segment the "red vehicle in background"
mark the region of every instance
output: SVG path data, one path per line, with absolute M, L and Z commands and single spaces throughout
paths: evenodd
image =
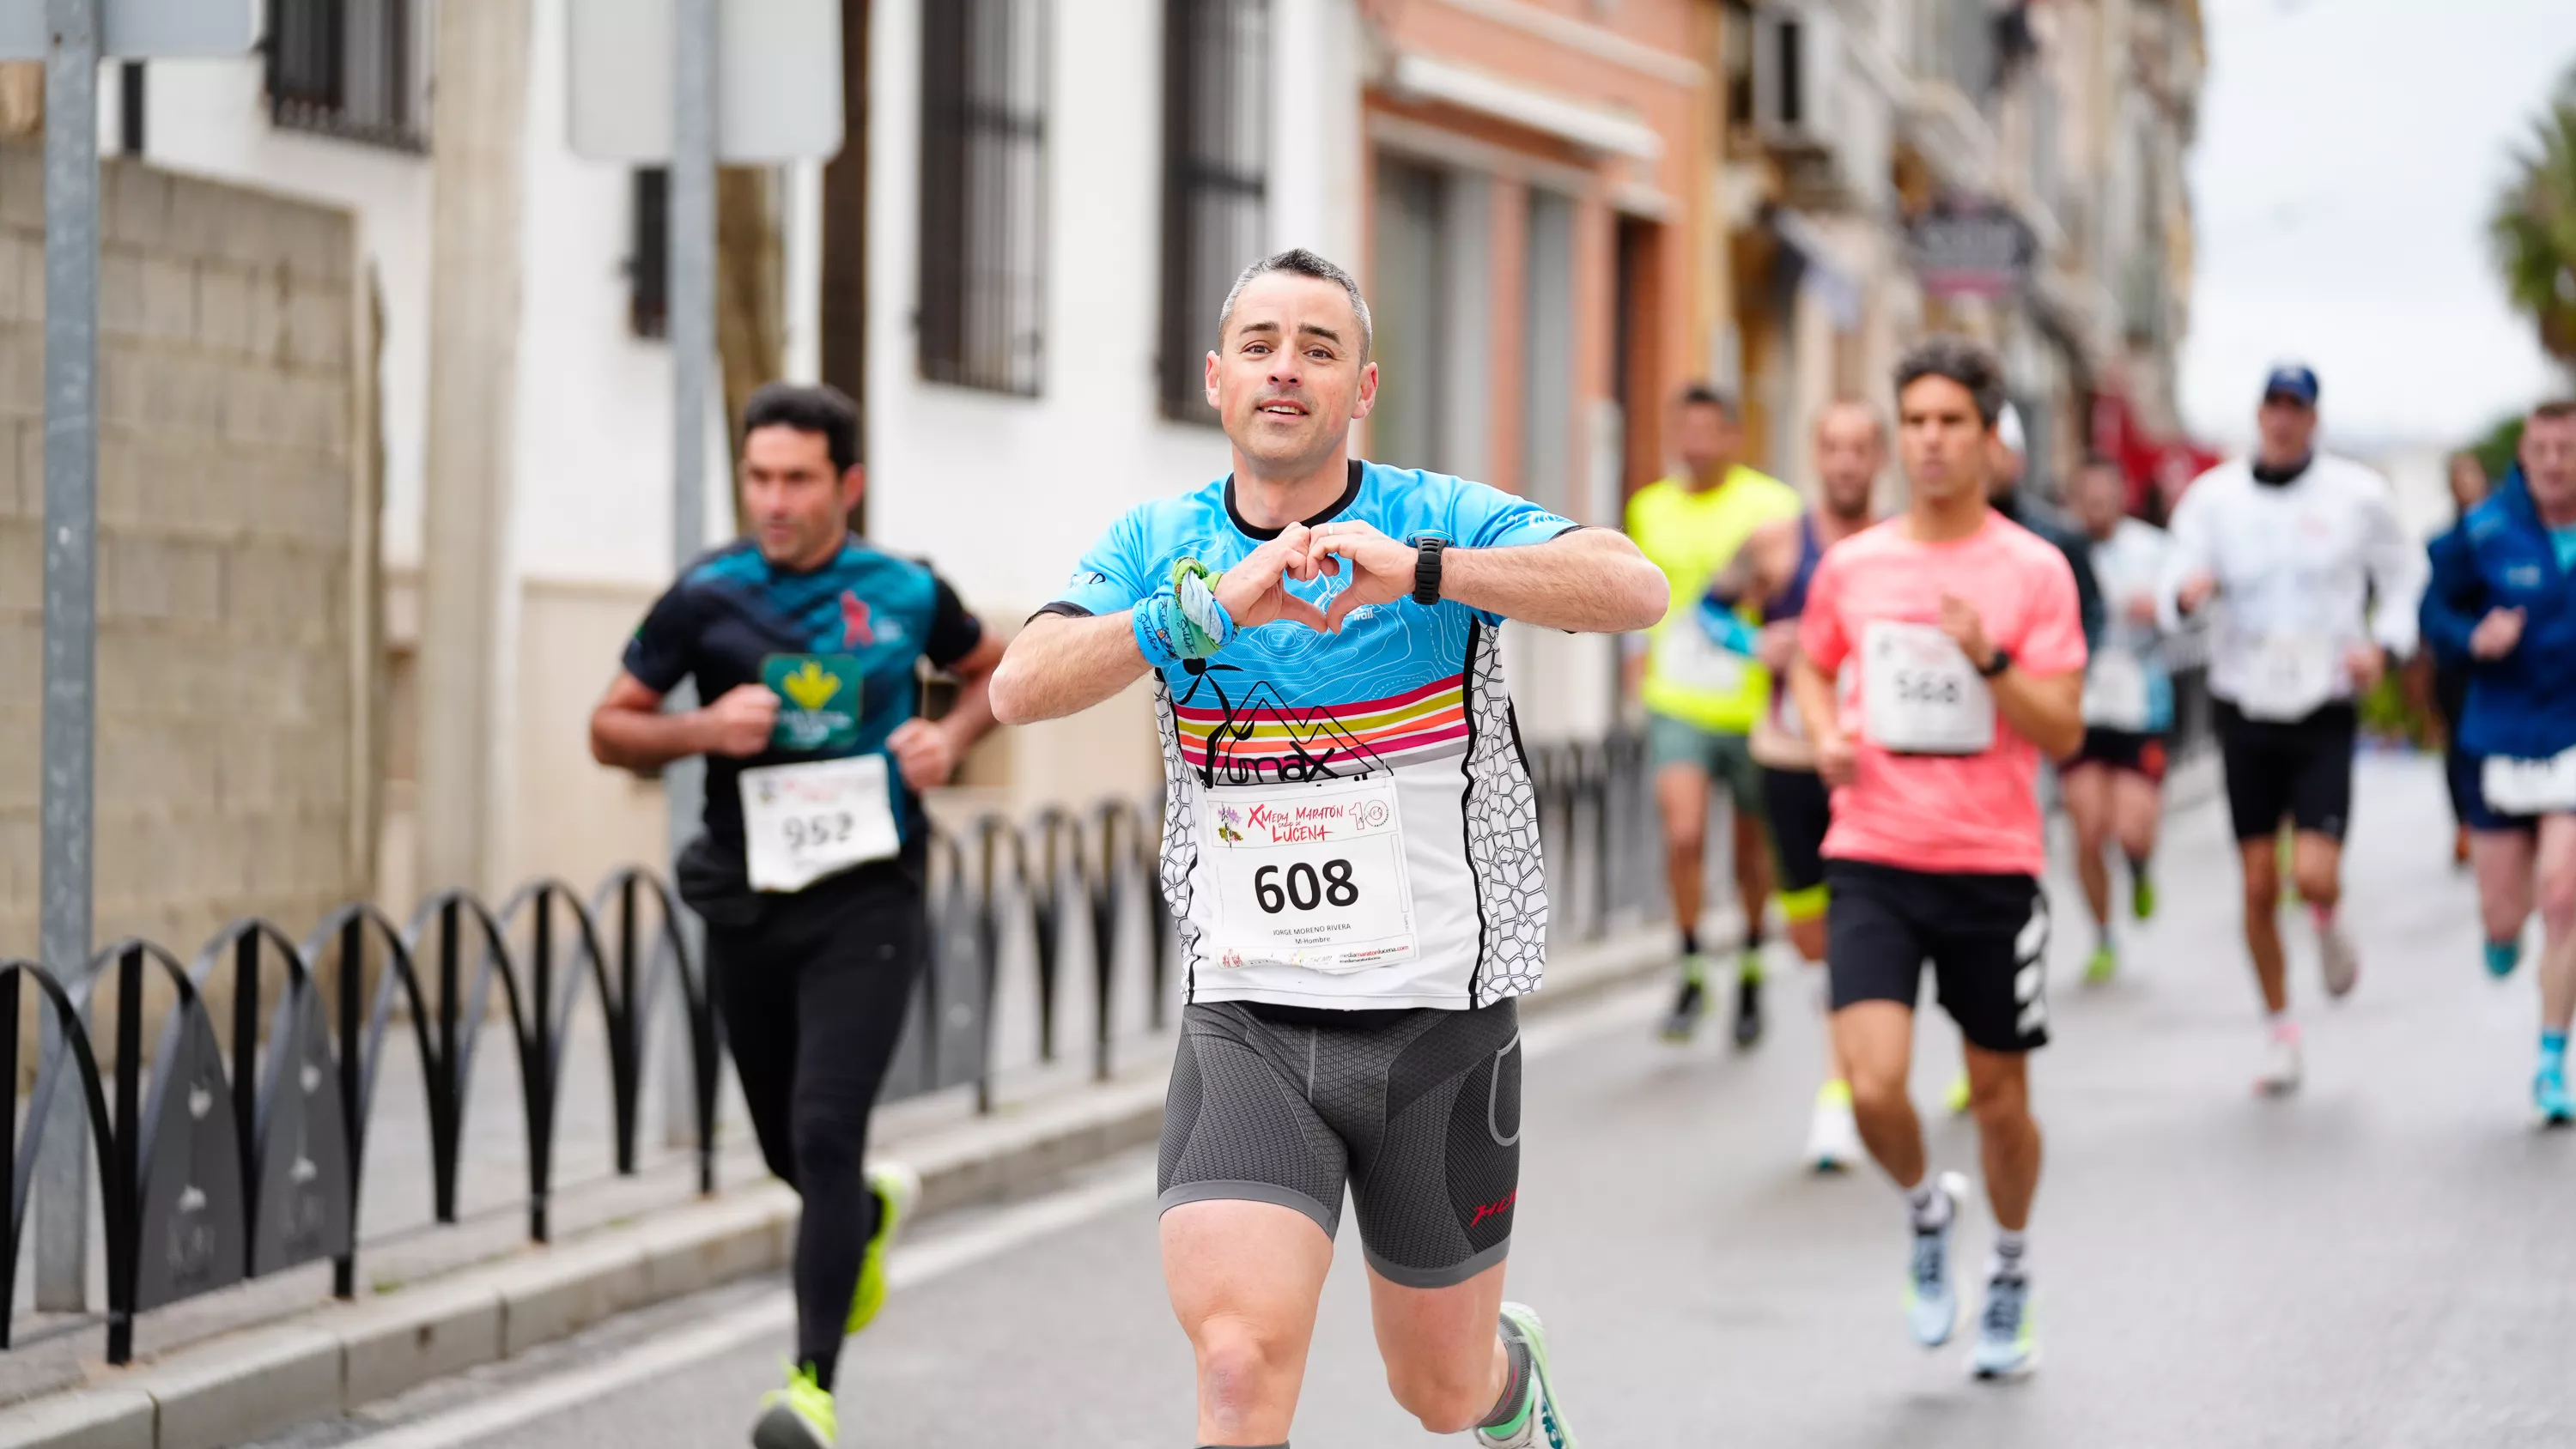
M 2155 437 L 2141 425 L 2126 396 L 2113 390 L 2095 394 L 2092 412 L 2092 451 L 2119 463 L 2130 484 L 2129 512 L 2161 527 L 2192 480 L 2224 459 L 2221 453 L 2184 437 Z

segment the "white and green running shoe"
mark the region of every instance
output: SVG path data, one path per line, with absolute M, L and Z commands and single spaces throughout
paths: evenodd
M 831 1449 L 837 1438 L 837 1417 L 832 1394 L 818 1385 L 810 1366 L 792 1367 L 786 1387 L 766 1394 L 750 1438 L 755 1449 Z
M 1501 1306 L 1501 1331 L 1507 1340 L 1526 1344 L 1533 1368 L 1529 1407 L 1518 1423 L 1499 1430 L 1480 1428 L 1474 1431 L 1475 1442 L 1484 1449 L 1575 1449 L 1576 1442 L 1566 1424 L 1555 1392 L 1544 1330 L 1537 1313 L 1526 1305 L 1506 1301 Z
M 1950 1268 L 1951 1250 L 1967 1185 L 1959 1173 L 1945 1173 L 1937 1180 L 1937 1190 L 1949 1201 L 1949 1212 L 1939 1228 L 1913 1230 L 1905 1304 L 1909 1326 L 1918 1342 L 1927 1348 L 1937 1348 L 1949 1341 L 1957 1322 L 1959 1306 Z
M 2030 1302 L 2031 1288 L 2026 1274 L 1998 1275 L 1989 1278 L 1985 1310 L 1981 1316 L 1979 1335 L 1970 1357 L 1970 1373 L 1979 1380 L 2015 1379 L 2028 1375 L 2036 1366 L 2038 1354 Z

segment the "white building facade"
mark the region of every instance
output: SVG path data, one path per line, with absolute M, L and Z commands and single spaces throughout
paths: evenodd
M 430 111 L 445 0 L 271 0 L 269 56 L 153 65 L 146 72 L 144 150 L 155 164 L 327 202 L 354 212 L 381 299 L 382 507 L 391 738 L 382 895 L 396 905 L 454 877 L 491 889 L 540 873 L 584 883 L 619 861 L 657 856 L 665 818 L 659 786 L 598 768 L 587 757 L 586 720 L 637 621 L 671 576 L 672 376 L 670 348 L 645 321 L 655 230 L 634 171 L 574 155 L 566 115 L 569 0 L 475 0 L 524 12 L 526 94 L 512 183 L 483 158 L 437 155 Z M 867 148 L 867 530 L 880 547 L 930 559 L 993 626 L 1015 630 L 1116 514 L 1139 500 L 1196 486 L 1228 466 L 1222 433 L 1172 400 L 1168 288 L 1166 0 L 873 0 L 863 123 L 849 141 Z M 1199 249 L 1201 279 L 1290 244 L 1363 265 L 1362 24 L 1356 0 L 1247 0 L 1196 45 L 1230 71 L 1208 90 L 1249 184 Z M 433 208 L 446 185 L 501 188 L 516 215 L 512 417 L 492 419 L 506 476 L 430 483 L 434 309 L 484 276 L 433 276 Z M 435 485 L 487 488 L 498 526 L 479 699 L 463 711 L 416 688 L 427 570 L 439 567 L 428 495 Z M 1142 695 L 1053 727 L 1006 733 L 969 770 L 985 801 L 1010 807 L 1144 789 L 1156 768 Z M 925 189 L 970 236 L 969 271 L 1001 256 L 1020 284 L 1006 296 L 949 296 L 947 317 L 1004 324 L 1000 347 L 924 348 L 940 268 L 925 269 Z M 787 376 L 818 375 L 819 163 L 781 174 Z M 454 783 L 421 776 L 423 734 L 463 731 L 484 765 L 465 785 L 468 850 L 420 851 L 430 814 L 460 808 Z M 943 63 L 1032 124 L 1026 136 L 968 136 L 944 153 L 924 133 L 971 107 L 936 93 Z M 726 488 L 711 487 L 708 538 L 731 534 Z M 1213 301 L 1192 346 L 1204 350 L 1214 326 Z M 112 113 L 102 143 L 124 144 Z M 996 356 L 1008 375 L 973 375 Z

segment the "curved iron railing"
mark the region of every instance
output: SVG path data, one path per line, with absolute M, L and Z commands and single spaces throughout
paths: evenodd
M 17 1263 L 50 1105 L 57 1091 L 79 1092 L 98 1173 L 109 1361 L 130 1360 L 136 1314 L 301 1264 L 331 1260 L 335 1295 L 355 1296 L 364 1193 L 383 1067 L 402 1036 L 420 1072 L 433 1221 L 458 1223 L 460 1177 L 474 1139 L 466 1117 L 477 1061 L 498 1030 L 518 1072 L 528 1238 L 547 1241 L 560 1157 L 558 1119 L 577 1014 L 589 998 L 605 1031 L 613 1172 L 638 1173 L 649 1048 L 663 1011 L 680 1011 L 697 1191 L 714 1192 L 721 1053 L 718 1021 L 676 892 L 651 870 L 622 867 L 584 897 L 559 879 L 530 881 L 496 908 L 467 890 L 440 891 L 399 923 L 368 903 L 342 905 L 299 942 L 274 923 L 250 917 L 227 925 L 187 964 L 152 942 L 128 939 L 99 952 L 80 981 L 65 981 L 29 960 L 0 960 L 0 1081 L 18 1081 L 24 1003 L 50 1014 L 64 1046 L 38 1061 L 22 1129 L 0 1114 L 0 1159 L 11 1175 L 0 1213 L 0 1350 L 8 1347 Z M 1129 801 L 1108 799 L 1083 812 L 1051 808 L 1022 823 L 987 814 L 933 836 L 929 859 L 930 956 L 886 1090 L 888 1099 L 963 1087 L 989 1112 L 1005 1075 L 1050 1066 L 1107 1079 L 1119 1068 L 1121 1046 L 1166 1031 L 1174 1002 L 1174 931 L 1159 883 L 1159 817 Z M 1528 751 L 1557 898 L 1556 940 L 1590 939 L 1660 908 L 1643 740 L 1625 732 L 1602 741 L 1543 745 Z
M 362 1194 L 388 1037 L 407 1032 L 422 1080 L 433 1220 L 459 1222 L 459 1178 L 473 1139 L 465 1116 L 478 1057 L 500 1029 L 517 1068 L 529 1239 L 547 1241 L 558 1160 L 557 1114 L 576 1015 L 590 997 L 605 1029 L 614 1172 L 637 1173 L 649 1043 L 674 987 L 684 1030 L 697 1189 L 715 1190 L 720 1027 L 673 888 L 649 869 L 616 870 L 585 899 L 560 879 L 530 881 L 496 908 L 464 889 L 433 894 L 400 925 L 368 903 L 342 905 L 300 942 L 266 919 L 241 919 L 219 931 L 190 964 L 140 938 L 109 945 L 71 982 L 28 960 L 0 960 L 0 1081 L 18 1082 L 24 1004 L 51 1014 L 64 1047 L 39 1060 L 26 1112 L 0 1114 L 0 1161 L 10 1172 L 0 1218 L 0 1349 L 10 1344 L 16 1264 L 53 1097 L 77 1090 L 99 1174 L 109 1361 L 130 1360 L 136 1314 L 301 1264 L 330 1259 L 336 1295 L 354 1296 Z M 1082 815 L 1049 810 L 1023 826 L 989 814 L 932 841 L 931 955 L 888 1097 L 972 1084 L 980 1108 L 990 1109 L 1001 1070 L 992 1009 L 1023 932 L 1034 950 L 1038 1061 L 1054 1062 L 1077 963 L 1091 1010 L 1091 1075 L 1112 1074 L 1121 1012 L 1166 1024 L 1170 929 L 1154 885 L 1155 819 L 1114 799 Z M 229 987 L 228 1031 L 218 1028 L 219 987 Z M 1131 957 L 1143 962 L 1132 986 L 1118 968 Z

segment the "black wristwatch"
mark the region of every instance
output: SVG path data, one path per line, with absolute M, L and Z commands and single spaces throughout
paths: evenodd
M 1978 667 L 1978 672 L 1982 678 L 1993 679 L 2012 667 L 2013 661 L 2009 651 L 1997 646 L 1992 652 L 1990 659 L 1985 665 Z
M 1437 537 L 1425 537 L 1416 540 L 1418 552 L 1415 573 L 1415 585 L 1411 597 L 1417 603 L 1426 607 L 1435 605 L 1441 600 L 1442 556 L 1447 541 Z

